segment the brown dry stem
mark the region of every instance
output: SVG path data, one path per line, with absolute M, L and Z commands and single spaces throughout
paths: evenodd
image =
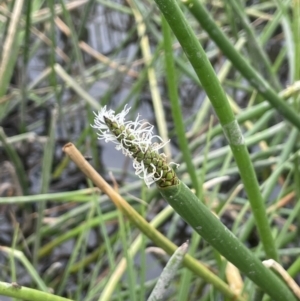
M 292 291 L 296 297 L 300 300 L 300 289 L 296 282 L 294 280 L 281 265 L 274 260 L 273 259 L 269 259 L 262 262 L 266 267 L 273 270 L 279 274 L 285 282 L 287 285 Z
M 163 235 L 151 225 L 116 192 L 97 172 L 86 160 L 76 147 L 71 143 L 67 143 L 62 149 L 87 177 L 112 200 L 117 207 L 150 239 L 159 247 L 166 251 L 170 255 L 172 255 L 178 247 Z M 186 253 L 183 263 L 185 267 L 186 267 L 197 275 L 209 282 L 212 283 L 224 293 L 232 300 L 244 300 L 243 297 L 237 295 L 231 291 L 227 284 L 222 281 L 206 267 Z
M 72 143 L 67 143 L 63 148 L 63 150 L 70 158 L 89 179 L 103 192 L 111 199 L 118 209 L 120 209 L 139 229 L 151 239 L 163 248 L 168 254 L 172 254 L 177 248 L 177 246 L 171 242 L 166 240 L 166 238 L 146 221 L 140 214 L 127 203 L 125 199 L 120 196 L 97 172 L 88 162 L 79 151 Z

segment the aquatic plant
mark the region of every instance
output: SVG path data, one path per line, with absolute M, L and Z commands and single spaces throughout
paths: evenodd
M 121 113 L 117 114 L 112 109 L 107 110 L 106 106 L 96 114 L 95 124 L 92 126 L 98 130 L 98 138 L 103 139 L 107 142 L 112 142 L 116 144 L 116 149 L 122 150 L 123 154 L 132 158 L 133 158 L 133 166 L 138 176 L 143 179 L 148 187 L 152 184 L 156 182 L 159 187 L 165 187 L 178 184 L 178 179 L 174 171 L 170 166 L 171 163 L 167 162 L 165 154 L 158 151 L 168 142 L 163 142 L 161 137 L 153 134 L 153 125 L 137 117 L 135 121 L 125 121 L 125 118 L 130 109 L 126 105 Z M 158 140 L 160 142 L 153 142 L 154 139 Z M 179 165 L 174 163 L 177 167 Z
M 122 113 L 116 114 L 113 110 L 109 110 L 105 107 L 97 113 L 95 113 L 95 119 L 93 127 L 98 130 L 98 138 L 106 141 L 115 143 L 117 149 L 122 151 L 125 155 L 133 158 L 133 165 L 138 176 L 144 179 L 148 187 L 153 183 L 156 183 L 158 189 L 163 197 L 186 222 L 221 254 L 243 272 L 255 283 L 276 300 L 281 300 L 288 295 L 290 300 L 295 300 L 294 296 L 283 283 L 254 256 L 248 248 L 233 234 L 185 184 L 179 180 L 174 171 L 170 166 L 165 155 L 157 152 L 163 147 L 164 143 L 160 137 L 153 134 L 153 126 L 146 121 L 140 120 L 138 115 L 135 121 L 126 121 L 125 118 L 129 111 L 126 105 Z M 154 138 L 158 139 L 160 143 L 152 141 Z

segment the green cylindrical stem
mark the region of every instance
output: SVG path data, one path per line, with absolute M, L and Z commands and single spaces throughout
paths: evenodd
M 208 34 L 210 37 L 218 46 L 224 54 L 232 63 L 237 69 L 259 92 L 277 111 L 299 129 L 300 129 L 300 119 L 296 112 L 285 102 L 280 97 L 277 92 L 273 90 L 271 86 L 264 79 L 250 64 L 234 47 L 234 46 L 217 25 L 204 6 L 199 0 L 188 0 L 183 2 Z M 168 8 L 167 4 L 164 6 Z
M 19 299 L 31 301 L 41 301 L 39 300 L 48 301 L 73 301 L 73 300 L 47 293 L 33 289 L 21 286 L 15 283 L 10 283 L 0 282 L 0 296 L 7 296 Z
M 173 119 L 178 141 L 182 155 L 187 167 L 187 170 L 191 178 L 192 183 L 198 197 L 201 190 L 201 185 L 196 173 L 196 169 L 192 161 L 192 156 L 189 148 L 189 144 L 187 138 L 185 134 L 185 127 L 181 110 L 182 110 L 179 99 L 178 92 L 178 85 L 176 77 L 176 71 L 174 62 L 171 33 L 171 30 L 167 22 L 163 16 L 162 19 L 162 27 L 163 31 L 165 56 L 166 76 L 168 87 L 168 93 L 170 101 Z
M 228 260 L 232 263 L 242 272 L 275 300 L 280 301 L 285 300 L 296 301 L 295 297 L 292 293 L 280 279 L 263 265 L 235 236 L 232 232 L 225 227 L 220 221 L 191 191 L 184 183 L 180 182 L 178 185 L 164 188 L 158 188 L 162 195 L 182 218 L 200 235 Z
M 261 195 L 259 186 L 256 178 L 254 169 L 247 150 L 242 133 L 231 109 L 229 102 L 223 89 L 204 51 L 191 27 L 186 20 L 178 4 L 175 0 L 155 0 L 159 8 L 164 15 L 171 28 L 176 36 L 195 71 L 212 104 L 221 124 L 238 166 L 245 189 L 249 198 L 256 222 L 260 237 L 266 253 L 267 257 L 278 260 L 277 252 L 266 213 L 263 199 Z

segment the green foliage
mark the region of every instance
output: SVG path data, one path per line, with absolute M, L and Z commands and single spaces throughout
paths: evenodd
M 300 1 L 254 1 L 145 0 L 109 1 L 105 0 L 71 1 L 15 1 L 2 1 L 0 8 L 0 153 L 1 255 L 0 295 L 22 300 L 65 300 L 104 301 L 147 300 L 154 288 L 169 285 L 161 300 L 263 300 L 295 300 L 292 290 L 260 262 L 274 257 L 294 279 L 300 270 L 299 250 L 300 182 L 299 152 L 300 104 Z M 134 155 L 132 160 L 97 138 L 97 132 L 90 126 L 94 121 L 93 111 L 100 111 L 105 105 L 119 114 L 127 103 L 131 110 L 126 119 L 133 121 L 145 119 L 146 127 L 153 123 L 154 146 L 132 143 L 137 140 L 130 131 L 125 137 L 127 150 Z M 113 186 L 119 198 L 126 198 L 127 210 L 112 203 L 112 199 L 93 185 L 60 149 L 70 140 L 104 179 Z M 189 239 L 189 252 L 174 265 L 170 274 L 161 273 L 178 246 Z M 126 127 L 120 129 L 108 121 L 109 126 L 119 140 Z M 145 175 L 151 178 L 147 188 L 143 180 Z M 140 171 L 135 175 L 131 160 Z M 231 269 L 227 261 L 233 262 L 237 269 Z M 181 166 L 174 168 L 169 165 L 172 161 Z M 157 180 L 158 186 L 150 185 Z

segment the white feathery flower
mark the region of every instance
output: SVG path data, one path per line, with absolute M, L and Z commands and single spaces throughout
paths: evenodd
M 110 109 L 111 110 L 107 110 L 105 105 L 98 113 L 98 114 L 94 112 L 95 117 L 96 116 L 94 120 L 95 124 L 90 126 L 99 130 L 98 135 L 99 139 L 104 139 L 106 143 L 110 141 L 117 144 L 121 143 L 118 141 L 116 136 L 111 133 L 104 119 L 104 117 L 109 118 L 112 122 L 116 122 L 118 126 L 124 125 L 130 122 L 125 122 L 124 120 L 130 109 L 131 108 L 127 108 L 126 109 L 127 105 L 125 105 L 124 110 L 120 113 L 116 115 L 114 110 Z
M 170 182 L 170 178 L 176 184 L 177 178 L 173 170 L 167 165 L 164 154 L 159 154 L 158 151 L 168 142 L 163 142 L 162 138 L 153 134 L 153 126 L 144 120 L 140 120 L 139 114 L 135 120 L 136 121 L 125 121 L 125 118 L 130 109 L 126 105 L 121 113 L 117 114 L 112 110 L 107 110 L 106 106 L 101 109 L 97 114 L 95 112 L 95 124 L 91 126 L 98 130 L 98 139 L 104 139 L 106 143 L 110 141 L 116 144 L 116 149 L 121 150 L 127 156 L 133 158 L 133 166 L 137 175 L 144 180 L 148 187 L 153 183 L 158 181 L 162 187 L 171 185 Z M 152 142 L 153 138 L 159 140 L 159 142 Z M 167 177 L 171 172 L 171 176 Z M 163 177 L 167 178 L 166 181 Z

